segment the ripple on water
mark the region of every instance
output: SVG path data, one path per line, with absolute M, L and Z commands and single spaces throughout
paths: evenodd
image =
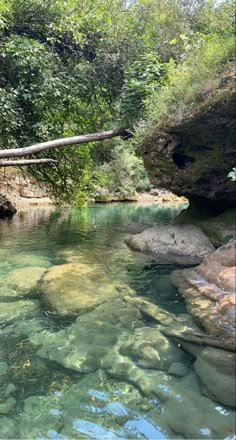
M 137 206 L 133 204 L 99 205 L 83 210 L 73 210 L 65 212 L 51 210 L 37 210 L 17 216 L 10 222 L 2 222 L 0 226 L 1 247 L 0 252 L 0 314 L 1 320 L 0 356 L 0 438 L 18 439 L 43 439 L 96 438 L 119 439 L 217 438 L 233 440 L 234 414 L 232 410 L 201 395 L 197 376 L 192 367 L 193 359 L 166 337 L 161 335 L 157 324 L 141 319 L 141 315 L 130 306 L 123 304 L 121 297 L 77 318 L 77 313 L 61 318 L 43 299 L 37 285 L 32 286 L 30 274 L 33 268 L 46 269 L 50 266 L 75 263 L 82 263 L 90 267 L 99 267 L 99 276 L 94 277 L 92 288 L 97 289 L 99 281 L 110 278 L 110 283 L 125 284 L 139 295 L 176 314 L 185 313 L 184 303 L 170 283 L 169 275 L 173 268 L 157 265 L 151 258 L 131 252 L 123 242 L 125 235 L 122 225 L 132 222 L 168 224 L 172 221 L 178 210 L 164 209 L 159 206 Z M 29 271 L 24 284 L 22 273 L 27 267 Z M 181 371 L 182 376 L 175 375 L 177 366 Z

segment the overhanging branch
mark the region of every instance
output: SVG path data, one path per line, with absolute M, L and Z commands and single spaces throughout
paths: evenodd
M 8 149 L 0 149 L 0 158 L 22 157 L 23 156 L 36 154 L 49 149 L 62 148 L 67 146 L 85 143 L 90 142 L 99 141 L 111 138 L 118 136 L 124 136 L 128 134 L 128 130 L 125 128 L 120 128 L 112 130 L 89 134 L 75 136 L 58 139 L 37 144 L 22 148 Z
M 45 158 L 45 159 L 19 160 L 0 160 L 0 167 L 20 166 L 35 165 L 33 164 L 40 165 L 52 165 L 57 163 L 57 161 L 49 158 Z

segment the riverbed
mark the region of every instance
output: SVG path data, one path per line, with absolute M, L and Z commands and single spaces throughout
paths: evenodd
M 180 317 L 186 315 L 184 301 L 170 282 L 170 273 L 176 268 L 172 265 L 159 265 L 152 257 L 131 251 L 124 242 L 128 235 L 129 225 L 134 222 L 154 225 L 171 223 L 184 206 L 138 205 L 131 203 L 119 203 L 107 205 L 95 205 L 80 210 L 72 209 L 38 208 L 20 212 L 12 220 L 0 222 L 0 438 L 15 439 L 129 439 L 190 439 L 194 438 L 233 439 L 235 414 L 231 409 L 203 396 L 200 389 L 198 378 L 192 367 L 194 359 L 172 340 L 161 333 L 157 323 L 144 316 L 134 307 L 123 300 L 127 295 L 141 297 Z

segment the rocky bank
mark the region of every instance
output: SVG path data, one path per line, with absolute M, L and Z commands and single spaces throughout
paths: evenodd
M 25 176 L 15 170 L 9 169 L 0 172 L 0 193 L 4 194 L 5 199 L 9 205 L 7 206 L 12 206 L 11 211 L 11 216 L 15 214 L 17 209 L 24 209 L 33 206 L 45 206 L 52 205 L 52 201 L 46 192 L 45 188 L 40 188 L 38 184 L 32 177 Z M 0 218 L 1 216 L 1 211 L 5 208 L 1 208 L 4 206 L 2 198 L 0 200 Z M 2 217 L 8 217 L 7 212 L 6 214 Z

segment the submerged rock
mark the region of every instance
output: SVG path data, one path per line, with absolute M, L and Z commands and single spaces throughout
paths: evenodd
M 193 366 L 200 380 L 201 390 L 204 395 L 225 405 L 235 407 L 235 395 L 236 391 L 235 382 L 235 357 L 234 352 L 216 348 L 217 346 L 222 347 L 224 346 L 233 349 L 232 345 L 227 341 L 223 341 L 203 333 L 202 330 L 195 325 L 190 316 L 186 315 L 181 315 L 177 317 L 161 308 L 140 298 L 131 298 L 125 297 L 125 300 L 134 305 L 142 312 L 159 322 L 159 329 L 163 334 L 173 338 L 178 343 L 178 347 L 182 347 L 187 352 L 191 354 L 197 359 Z M 180 363 L 181 359 L 176 355 L 168 370 L 168 374 L 176 376 L 185 376 L 187 372 L 186 363 Z M 208 344 L 214 347 L 207 346 L 206 348 L 203 346 Z M 155 359 L 152 352 L 153 360 Z M 163 346 L 167 344 L 163 342 Z M 180 357 L 182 350 L 180 350 Z
M 127 304 L 119 298 L 105 303 L 90 312 L 78 317 L 70 327 L 55 333 L 43 331 L 31 338 L 31 342 L 38 347 L 37 356 L 59 363 L 65 367 L 85 374 L 79 383 L 55 392 L 54 405 L 47 404 L 47 413 L 55 414 L 55 424 L 60 415 L 63 426 L 59 433 L 67 438 L 73 438 L 79 435 L 89 435 L 93 431 L 112 436 L 126 438 L 142 436 L 149 438 L 156 438 L 159 426 L 160 432 L 158 438 L 166 435 L 170 438 L 175 438 L 175 433 L 186 438 L 225 438 L 224 425 L 234 430 L 234 416 L 231 411 L 219 410 L 215 403 L 200 394 L 196 373 L 190 369 L 191 359 L 184 351 L 161 332 L 159 324 L 154 325 L 150 328 L 141 321 L 139 310 L 131 304 Z M 188 319 L 182 316 L 174 319 L 173 328 L 181 326 L 188 332 Z M 190 344 L 185 350 L 199 357 L 203 350 L 202 346 Z M 174 317 L 157 308 L 159 310 L 160 320 L 167 325 Z M 35 431 L 36 427 L 32 422 L 21 427 L 23 432 L 30 438 L 27 429 L 39 434 L 40 430 Z M 42 423 L 46 419 L 45 428 L 41 423 L 41 432 L 45 432 L 49 415 L 42 417 Z M 111 428 L 108 432 L 103 430 L 107 422 Z M 116 380 L 120 387 L 116 390 L 112 385 Z M 54 424 L 52 429 L 58 433 L 58 427 Z M 142 411 L 147 412 L 148 416 L 143 416 Z M 184 418 L 191 419 L 184 424 Z M 123 391 L 122 383 L 126 383 Z
M 188 370 L 187 366 L 183 363 L 177 362 L 173 362 L 168 370 L 168 374 L 170 374 L 175 376 L 182 377 L 186 375 L 188 371 Z
M 135 322 L 139 320 L 140 314 L 136 308 L 130 305 L 125 303 L 120 299 L 117 299 L 101 305 L 91 312 L 82 315 L 76 319 L 72 326 L 65 330 L 55 333 L 44 331 L 32 338 L 32 342 L 39 347 L 37 354 L 41 357 L 55 361 L 67 368 L 70 368 L 82 373 L 86 373 L 94 371 L 102 365 L 105 357 L 112 349 L 117 342 L 120 335 L 124 330 L 133 326 Z
M 17 424 L 14 420 L 4 416 L 0 416 L 0 438 L 5 440 L 6 439 L 11 439 L 18 438 L 18 428 Z
M 126 242 L 131 249 L 154 255 L 156 260 L 162 263 L 192 265 L 199 264 L 203 259 L 206 256 L 213 252 L 214 248 L 205 234 L 197 227 L 189 225 L 160 225 L 160 226 L 147 229 L 140 234 L 135 235 L 127 239 Z
M 9 367 L 7 363 L 3 361 L 4 362 L 0 362 L 0 384 L 5 382 L 5 379 L 7 375 Z
M 7 324 L 12 322 L 19 318 L 20 319 L 25 319 L 25 318 L 34 314 L 38 311 L 38 305 L 36 302 L 28 300 L 18 300 L 20 301 L 8 302 L 1 302 L 0 305 L 0 324 Z
M 232 407 L 236 407 L 236 385 L 235 376 L 236 358 L 235 353 L 214 349 L 210 347 L 202 349 L 201 353 L 198 354 L 196 362 L 194 364 L 194 368 L 200 380 L 201 390 L 206 396 L 225 405 Z
M 20 434 L 19 438 L 25 439 L 48 438 L 54 438 L 58 439 L 63 438 L 60 434 L 60 432 L 63 427 L 60 408 L 57 401 L 55 397 L 49 396 L 40 396 L 36 395 L 27 398 L 24 400 L 23 409 L 19 422 L 19 430 Z
M 154 369 L 167 371 L 174 362 L 184 362 L 186 358 L 183 351 L 178 348 L 176 344 L 166 337 L 156 328 L 144 327 L 146 326 L 134 329 L 134 332 L 121 347 L 120 353 L 131 358 L 137 366 L 147 369 Z
M 45 268 L 50 267 L 51 263 L 48 258 L 45 257 L 35 253 L 30 253 L 20 252 L 18 253 L 10 254 L 7 258 L 9 264 L 15 268 L 29 268 L 34 267 L 41 268 Z
M 229 243 L 221 247 L 204 260 L 201 265 L 193 269 L 187 269 L 175 271 L 171 274 L 171 279 L 174 285 L 178 288 L 180 293 L 184 296 L 187 308 L 189 312 L 200 325 L 205 329 L 208 334 L 219 337 L 229 343 L 235 344 L 235 316 L 236 312 L 235 303 L 235 275 L 236 271 L 235 262 L 235 241 L 231 240 Z
M 168 399 L 165 405 L 166 418 L 171 429 L 187 439 L 221 439 L 230 438 L 228 435 L 229 432 L 234 432 L 235 424 L 234 414 L 215 404 L 208 399 L 194 392 L 190 389 L 182 388 L 176 384 L 176 399 Z
M 1 403 L 0 404 L 0 414 L 8 414 L 14 411 L 14 410 L 16 406 L 16 401 L 13 397 L 9 397 L 5 402 Z
M 128 286 L 116 284 L 113 281 L 108 275 L 104 274 L 104 268 L 99 265 L 91 265 L 83 263 L 70 263 L 51 267 L 43 276 L 39 285 L 40 292 L 44 298 L 57 313 L 61 315 L 72 313 L 82 314 L 94 309 L 101 304 L 111 299 L 124 296 L 127 292 L 132 293 Z
M 115 230 L 129 234 L 139 234 L 143 232 L 145 230 L 151 227 L 151 225 L 146 223 L 133 222 L 129 222 L 127 223 L 117 227 L 115 227 Z
M 46 269 L 39 267 L 31 267 L 27 268 L 21 268 L 10 271 L 7 275 L 0 278 L 0 296 L 17 296 L 17 292 L 20 296 L 20 292 L 27 292 L 33 289 L 42 276 Z

